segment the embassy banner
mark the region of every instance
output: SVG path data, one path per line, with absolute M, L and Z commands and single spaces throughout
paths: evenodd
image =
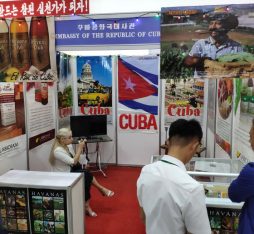
M 158 119 L 158 56 L 147 56 L 145 57 L 120 57 L 118 60 L 118 93 L 119 127 L 120 130 L 143 131 L 158 131 L 158 125 L 157 127 Z
M 55 24 L 56 34 L 56 46 L 77 46 L 102 45 L 110 45 L 137 44 L 160 44 L 160 21 L 158 17 L 143 17 L 138 19 L 134 18 L 122 18 L 100 19 L 93 20 L 91 19 L 81 19 L 79 18 L 75 20 L 56 20 Z

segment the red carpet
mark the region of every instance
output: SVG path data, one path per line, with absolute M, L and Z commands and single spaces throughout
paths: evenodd
M 103 197 L 96 189 L 92 188 L 92 192 L 91 205 L 92 209 L 99 215 L 95 218 L 86 216 L 86 228 L 86 234 L 145 234 L 145 228 L 143 224 L 140 219 L 139 212 L 139 207 L 136 194 L 136 182 L 138 177 L 140 173 L 141 168 L 135 167 L 126 167 L 108 166 L 105 170 L 107 176 L 105 179 L 100 172 L 93 173 L 96 178 L 101 184 L 114 191 L 115 195 L 111 198 Z

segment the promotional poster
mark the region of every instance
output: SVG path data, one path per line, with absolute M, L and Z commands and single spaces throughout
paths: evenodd
M 118 60 L 118 108 L 119 112 L 118 116 L 119 120 L 119 130 L 154 132 L 158 132 L 158 101 L 159 103 L 158 94 L 158 56 L 152 56 L 138 57 L 132 56 L 134 57 L 120 57 Z
M 241 210 L 234 209 L 220 208 L 208 207 L 207 210 L 211 228 L 213 234 L 237 234 L 238 225 L 239 221 L 239 218 Z
M 70 125 L 69 121 L 73 111 L 73 85 L 71 73 L 70 60 L 70 56 L 67 56 L 69 55 L 63 53 L 59 53 L 58 55 L 57 53 L 57 67 L 59 76 L 59 80 L 57 84 L 58 96 L 58 127 L 60 128 L 65 127 Z
M 4 230 L 9 234 L 17 234 L 22 233 L 24 234 L 29 233 L 29 221 L 28 208 L 27 193 L 27 189 L 23 188 L 15 188 L 1 187 L 0 190 L 0 205 L 2 224 Z
M 12 136 L 21 135 L 25 132 L 24 121 L 25 117 L 23 100 L 25 95 L 26 101 L 26 107 L 28 111 L 27 122 L 28 134 L 30 138 L 30 149 L 51 139 L 54 138 L 54 134 L 49 131 L 54 131 L 53 116 L 54 105 L 52 84 L 56 77 L 55 44 L 53 39 L 55 33 L 53 17 L 39 16 L 32 17 L 28 17 L 1 19 L 0 41 L 2 46 L 0 46 L 0 81 L 7 82 L 1 89 L 1 118 L 1 126 L 5 127 L 5 131 L 11 132 Z M 18 85 L 8 82 L 14 82 L 16 81 L 26 81 L 22 84 Z M 9 92 L 3 91 L 7 89 L 7 84 Z M 45 132 L 45 125 L 48 130 Z M 24 88 L 27 92 L 22 92 Z
M 55 43 L 53 39 L 55 34 L 54 21 L 54 17 L 38 16 L 31 17 L 0 19 L 1 30 L 0 31 L 0 40 L 2 45 L 0 48 L 0 56 L 1 60 L 0 71 L 0 81 L 4 81 L 7 82 L 15 80 L 24 81 L 52 81 L 57 80 L 55 54 Z
M 32 233 L 39 234 L 41 233 L 68 234 L 67 217 L 67 210 L 66 191 L 62 190 L 39 189 L 35 189 L 31 188 L 29 191 L 29 198 L 30 214 Z
M 78 113 L 82 115 L 108 115 L 109 119 L 111 119 L 112 113 L 112 61 L 111 56 L 95 56 L 93 57 L 77 57 L 77 84 L 78 104 L 79 108 Z
M 180 118 L 189 119 L 195 119 L 203 125 L 204 124 L 204 120 L 203 116 L 204 112 L 203 108 L 204 104 L 204 88 L 205 82 L 200 79 L 176 79 L 178 80 L 167 79 L 165 86 L 165 126 L 167 126 L 171 123 Z
M 249 140 L 250 140 L 250 135 L 249 133 L 251 129 L 254 116 L 254 88 L 253 84 L 254 80 L 252 77 L 248 79 L 235 79 L 235 83 L 234 114 L 235 123 L 234 128 L 234 133 L 233 131 L 234 136 L 233 140 L 234 144 L 234 149 L 233 156 L 239 158 L 242 162 L 246 163 L 254 160 L 253 153 Z
M 197 78 L 213 78 L 228 77 L 235 78 L 239 77 L 244 78 L 248 78 L 253 75 L 254 67 L 254 27 L 253 14 L 254 4 L 231 4 L 229 5 L 194 6 L 178 7 L 174 7 L 162 8 L 161 23 L 161 79 L 183 79 L 192 77 Z
M 23 85 L 22 83 L 6 82 L 0 82 L 0 130 L 1 134 L 0 137 L 0 159 L 4 158 L 8 156 L 13 156 L 17 154 L 17 152 L 20 154 L 26 151 L 25 117 L 24 102 L 24 98 Z
M 234 89 L 234 80 L 230 78 L 226 78 L 224 79 L 218 79 L 217 82 L 217 99 L 216 124 L 216 132 L 215 136 L 217 147 L 215 152 L 217 157 L 222 157 L 222 154 L 223 156 L 225 151 L 227 155 L 232 156 L 231 151 L 232 151 L 231 146 L 232 148 L 232 139 L 233 117 L 233 111 Z
M 55 134 L 55 97 L 54 92 L 55 90 L 53 82 L 28 82 L 27 85 L 27 93 L 26 91 L 27 99 L 27 115 L 28 127 L 29 145 L 29 149 L 32 149 L 54 138 Z

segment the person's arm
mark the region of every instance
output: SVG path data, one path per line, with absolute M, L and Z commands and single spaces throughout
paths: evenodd
M 74 151 L 72 147 L 69 147 L 70 154 L 65 148 L 60 147 L 56 149 L 55 148 L 54 155 L 56 159 L 61 161 L 71 166 L 74 165 L 76 165 L 80 158 L 81 152 L 82 154 L 83 147 L 86 141 L 87 140 L 84 140 L 80 142 L 77 147 L 77 151 L 75 155 L 74 155 Z M 75 156 L 72 158 L 71 154 Z
M 193 67 L 200 66 L 202 64 L 203 66 L 204 62 L 203 58 L 194 56 L 187 55 L 184 60 L 184 64 L 189 67 Z
M 188 233 L 199 234 L 211 234 L 211 230 L 208 217 L 207 210 L 205 202 L 205 198 L 204 189 L 202 185 L 199 185 L 192 191 L 189 194 L 188 200 L 184 206 L 182 212 L 185 225 Z
M 75 156 L 73 157 L 74 161 L 74 163 L 72 164 L 76 165 L 79 161 L 81 155 L 83 151 L 84 146 L 86 142 L 86 139 L 82 139 L 81 141 L 80 139 L 78 146 L 77 145 L 77 150 Z
M 55 149 L 54 154 L 55 159 L 56 159 L 63 162 L 68 165 L 73 165 L 74 161 L 74 159 L 68 154 L 66 150 L 61 147 L 59 147 Z
M 203 46 L 204 46 L 202 40 L 197 40 L 199 41 L 196 41 L 192 47 L 192 48 L 188 55 L 185 57 L 184 62 L 185 66 L 189 67 L 193 67 L 200 71 L 204 70 L 204 61 L 207 59 L 212 59 L 210 58 L 205 53 L 204 55 Z
M 234 202 L 241 202 L 246 201 L 249 197 L 254 196 L 254 163 L 249 163 L 243 168 L 239 175 L 230 185 L 228 189 L 228 194 L 230 199 Z

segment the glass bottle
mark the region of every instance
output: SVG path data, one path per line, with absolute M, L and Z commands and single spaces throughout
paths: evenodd
M 254 96 L 251 96 L 249 103 L 248 110 L 249 113 L 254 114 Z
M 11 49 L 11 56 L 12 66 L 15 67 L 19 69 L 21 74 L 25 71 L 29 69 L 30 65 L 29 46 L 28 30 L 28 26 L 26 21 L 24 17 L 22 18 L 13 18 L 10 25 L 10 29 Z
M 240 104 L 241 110 L 242 113 L 246 113 L 248 110 L 249 101 L 249 97 L 247 96 L 242 96 L 241 101 L 241 106 Z
M 0 18 L 0 71 L 2 71 L 6 69 L 10 63 L 9 45 L 9 31 L 8 26 L 5 19 L 4 18 Z
M 31 65 L 35 66 L 38 70 L 45 71 L 49 69 L 50 67 L 49 43 L 49 37 L 47 21 L 45 16 L 41 16 L 43 17 L 32 17 L 31 19 L 30 32 L 30 38 L 31 58 Z
M 41 102 L 44 106 L 45 105 L 48 103 L 48 84 L 45 82 L 41 82 Z

